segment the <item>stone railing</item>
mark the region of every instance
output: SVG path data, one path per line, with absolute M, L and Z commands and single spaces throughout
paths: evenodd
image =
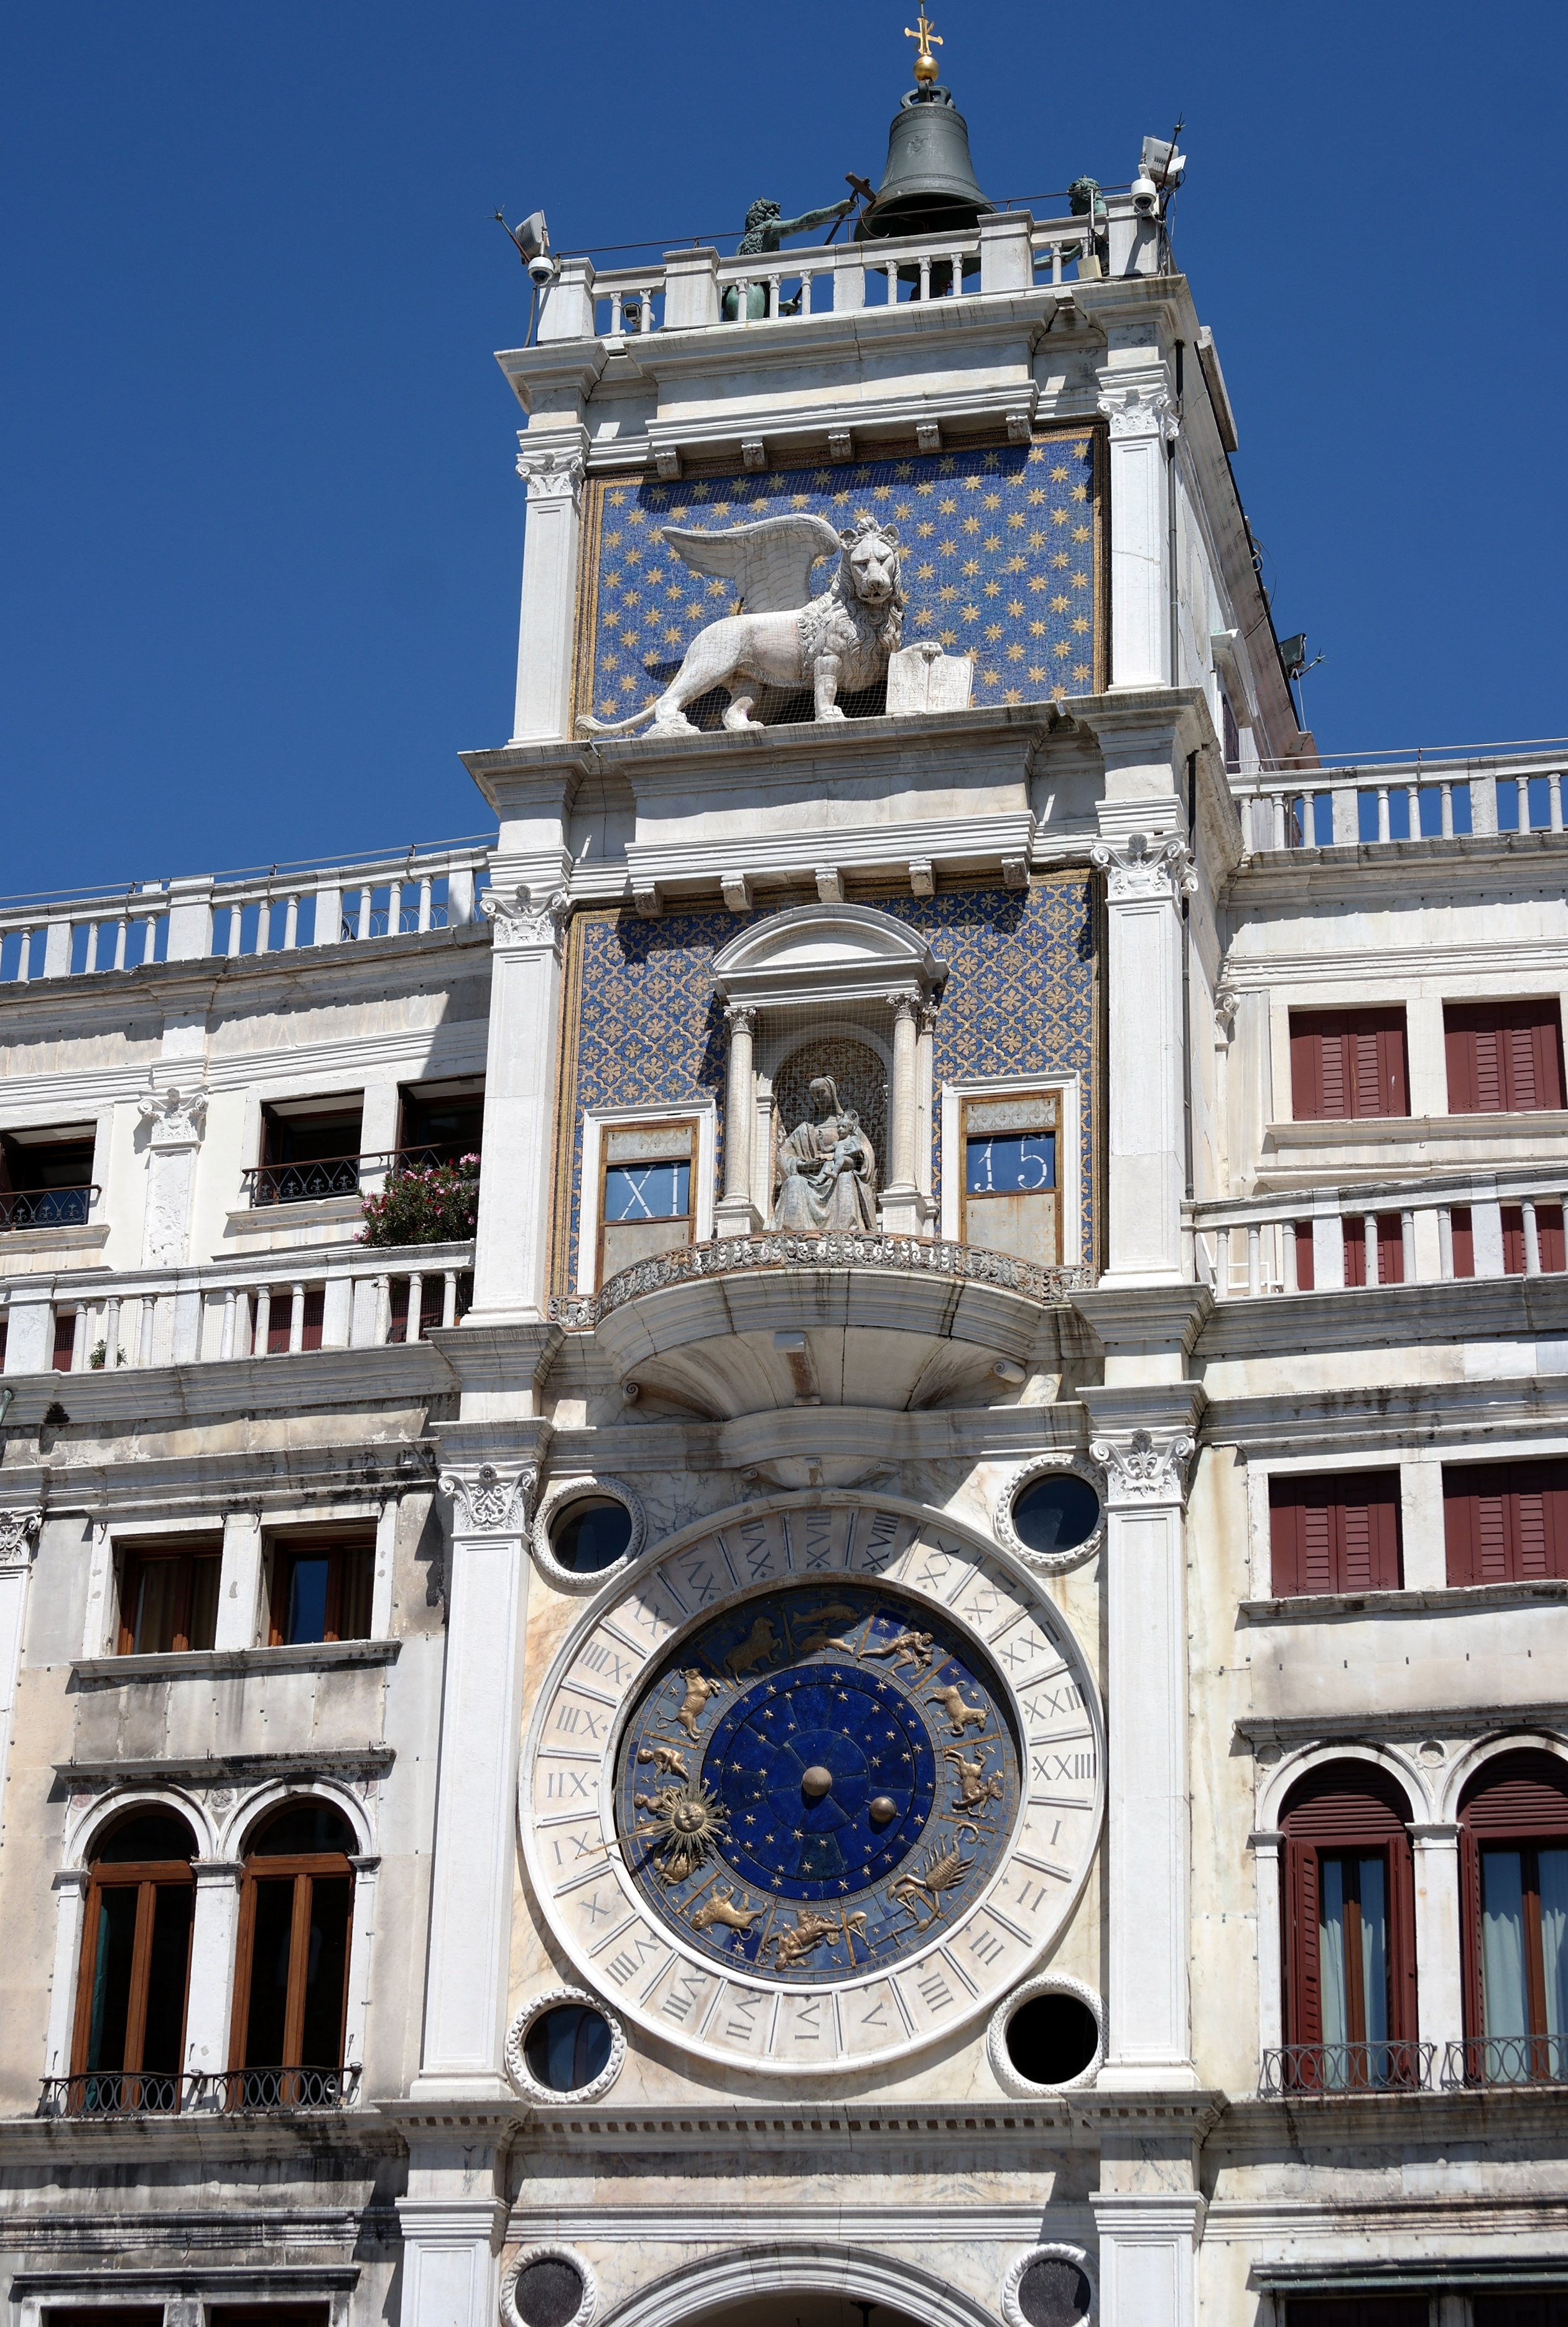
M 1252 855 L 1301 848 L 1374 845 L 1420 838 L 1484 837 L 1509 831 L 1561 833 L 1563 829 L 1563 780 L 1568 771 L 1568 750 L 1547 753 L 1470 761 L 1416 762 L 1230 776 L 1231 789 L 1241 810 L 1245 841 Z
M 228 958 L 355 942 L 391 934 L 412 935 L 468 924 L 474 919 L 477 891 L 485 882 L 489 851 L 483 845 L 463 846 L 330 867 L 290 867 L 255 876 L 202 876 L 136 885 L 117 893 L 0 902 L 0 981 L 20 983 L 136 968 L 157 961 Z
M 0 1305 L 6 1375 L 155 1367 L 281 1357 L 315 1350 L 379 1347 L 458 1322 L 462 1308 L 462 1286 L 474 1266 L 471 1242 L 390 1248 L 325 1247 L 277 1255 L 258 1254 L 197 1267 L 113 1273 L 86 1268 L 11 1279 Z
M 1568 1169 L 1514 1167 L 1281 1193 L 1184 1207 L 1183 1234 L 1189 1274 L 1222 1301 L 1281 1293 L 1374 1290 L 1395 1284 L 1553 1275 L 1563 1271 L 1562 1208 L 1568 1191 Z
M 642 264 L 599 273 L 586 255 L 565 258 L 542 304 L 537 334 L 540 342 L 599 338 L 611 341 L 722 323 L 790 322 L 887 304 L 1062 285 L 1083 253 L 1090 221 L 1079 217 L 1038 222 L 1022 211 L 985 219 L 978 229 L 882 241 L 841 243 L 723 258 L 708 247 L 672 250 Z M 1158 237 L 1136 218 L 1128 201 L 1113 197 L 1098 230 L 1108 237 L 1113 272 L 1153 272 L 1159 258 Z
M 1094 1271 L 1081 1266 L 1043 1267 L 1006 1255 L 941 1240 L 840 1234 L 808 1237 L 771 1231 L 684 1248 L 633 1264 L 611 1278 L 597 1296 L 552 1296 L 549 1305 L 550 1319 L 574 1329 L 592 1330 L 602 1318 L 628 1303 L 667 1288 L 719 1276 L 770 1271 L 872 1270 L 931 1276 L 1001 1288 L 1043 1304 L 1065 1306 L 1072 1292 L 1092 1286 Z

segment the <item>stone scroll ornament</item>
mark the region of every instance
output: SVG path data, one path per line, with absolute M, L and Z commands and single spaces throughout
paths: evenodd
M 576 723 L 581 733 L 628 733 L 651 715 L 653 735 L 694 731 L 685 707 L 718 687 L 728 688 L 731 699 L 722 721 L 727 730 L 761 725 L 751 715 L 762 687 L 811 688 L 817 722 L 845 718 L 835 696 L 865 689 L 884 678 L 890 659 L 901 647 L 902 593 L 898 529 L 864 515 L 842 533 L 817 515 L 792 512 L 715 534 L 667 526 L 658 535 L 695 573 L 733 581 L 742 609 L 705 626 L 690 643 L 673 682 L 655 702 L 620 722 L 605 723 L 584 714 Z M 810 575 L 816 565 L 832 556 L 840 563 L 826 591 L 811 597 Z
M 28 1509 L 0 1510 L 0 1569 L 23 1567 L 28 1564 L 42 1522 L 42 1511 L 35 1508 Z
M 1070 1913 L 1097 1843 L 1103 1796 L 1103 1734 L 1092 1681 L 1068 1629 L 1021 1565 L 972 1534 L 877 1500 L 784 1499 L 693 1527 L 594 1603 L 565 1640 L 537 1702 L 522 1760 L 520 1820 L 531 1875 L 555 1939 L 588 1989 L 648 2032 L 713 2061 L 789 2075 L 863 2068 L 946 2039 L 1029 1977 Z

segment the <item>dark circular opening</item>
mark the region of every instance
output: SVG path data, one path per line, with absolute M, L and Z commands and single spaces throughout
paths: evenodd
M 566 2327 L 583 2307 L 583 2283 L 578 2268 L 564 2258 L 544 2257 L 527 2265 L 517 2277 L 514 2293 L 515 2306 L 526 2327 Z
M 1050 1473 L 1030 1483 L 1017 1497 L 1012 1509 L 1013 1525 L 1021 1541 L 1030 1549 L 1041 1554 L 1060 1553 L 1082 1545 L 1099 1524 L 1100 1504 L 1092 1486 L 1071 1472 Z
M 1066 1994 L 1046 1994 L 1030 2000 L 1014 2012 L 1006 2027 L 1005 2042 L 1009 2058 L 1021 2077 L 1038 2085 L 1062 2085 L 1083 2072 L 1094 2060 L 1098 2045 L 1098 2030 L 1094 2014 L 1079 1999 Z
M 1087 2317 L 1091 2303 L 1091 2289 L 1086 2275 L 1074 2264 L 1063 2258 L 1040 2258 L 1027 2266 L 1018 2289 L 1018 2307 L 1030 2327 L 1076 2327 Z
M 600 1497 L 586 1497 L 573 1501 L 562 1510 L 551 1529 L 551 1550 L 558 1564 L 569 1572 L 582 1574 L 602 1570 L 624 1556 L 632 1535 L 631 1513 L 620 1501 Z
M 524 2039 L 524 2055 L 528 2072 L 537 2083 L 549 2090 L 565 2093 L 581 2089 L 600 2075 L 609 2061 L 612 2033 L 604 2015 L 586 2005 L 566 2005 L 541 2013 L 531 2023 Z

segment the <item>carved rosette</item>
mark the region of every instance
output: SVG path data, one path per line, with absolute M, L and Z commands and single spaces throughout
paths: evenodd
M 1097 841 L 1090 848 L 1091 864 L 1106 875 L 1111 902 L 1127 902 L 1168 896 L 1175 902 L 1196 891 L 1198 883 L 1192 853 L 1186 842 L 1174 836 L 1154 841 L 1143 833 L 1133 833 L 1120 851 L 1105 841 Z
M 575 2106 L 597 2100 L 612 2087 L 623 2065 L 627 2048 L 624 2023 L 599 1997 L 581 1988 L 565 1984 L 537 1994 L 515 2014 L 509 2026 L 503 2051 L 508 2076 L 521 2098 L 538 2103 L 555 2106 L 568 2099 Z M 546 2012 L 570 2005 L 588 2007 L 601 2014 L 611 2033 L 611 2050 L 604 2069 L 589 2083 L 565 2095 L 539 2085 L 527 2069 L 524 2046 L 529 2028 Z
M 505 1473 L 487 1463 L 471 1474 L 447 1472 L 441 1477 L 441 1488 L 453 1501 L 454 1533 L 464 1535 L 514 1533 L 522 1536 L 528 1532 L 537 1472 L 531 1465 L 516 1473 Z
M 500 2290 L 500 2309 L 506 2327 L 527 2327 L 517 2302 L 517 2285 L 523 2273 L 542 2261 L 565 2264 L 578 2276 L 582 2289 L 581 2302 L 565 2327 L 590 2327 L 598 2309 L 599 2289 L 591 2264 L 575 2249 L 563 2245 L 549 2244 L 523 2248 L 513 2257 L 503 2273 Z
M 538 947 L 546 946 L 558 952 L 572 902 L 569 889 L 563 884 L 547 892 L 518 885 L 510 897 L 491 889 L 480 899 L 480 911 L 494 928 L 496 942 L 499 945 Z
M 1146 1429 L 1136 1429 L 1124 1438 L 1097 1438 L 1091 1443 L 1091 1458 L 1105 1470 L 1111 1503 L 1180 1502 L 1184 1499 L 1186 1467 L 1195 1451 L 1195 1440 L 1183 1431 L 1159 1441 Z
M 42 1521 L 42 1512 L 39 1508 L 0 1511 L 0 1572 L 25 1568 L 30 1563 Z

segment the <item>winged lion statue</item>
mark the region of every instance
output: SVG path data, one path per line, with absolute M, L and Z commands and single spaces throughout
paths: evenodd
M 624 720 L 606 724 L 585 715 L 577 720 L 579 732 L 599 734 L 626 733 L 652 717 L 652 735 L 693 731 L 685 706 L 719 686 L 732 696 L 722 723 L 729 730 L 762 725 L 752 715 L 761 687 L 812 688 L 816 720 L 843 719 L 836 696 L 869 687 L 885 674 L 890 657 L 900 650 L 903 606 L 897 528 L 864 516 L 841 533 L 817 515 L 790 512 L 714 533 L 673 527 L 659 528 L 659 537 L 696 573 L 733 582 L 742 610 L 705 626 L 688 645 L 678 672 L 658 700 Z M 831 556 L 840 562 L 828 589 L 810 596 L 812 568 Z

